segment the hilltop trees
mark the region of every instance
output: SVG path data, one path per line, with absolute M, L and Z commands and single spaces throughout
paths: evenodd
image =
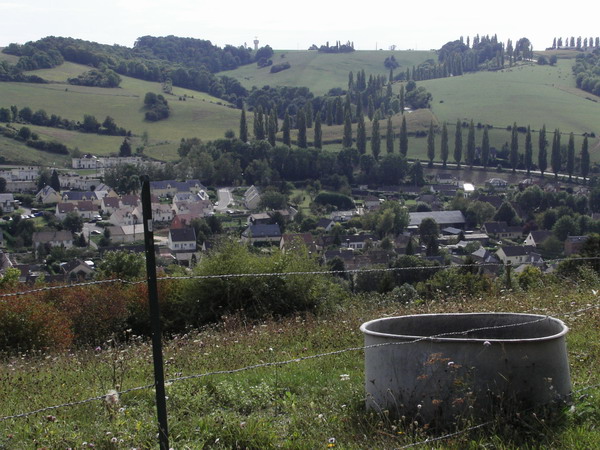
M 581 151 L 580 160 L 581 174 L 585 181 L 589 173 L 590 167 L 590 156 L 588 148 L 588 138 L 586 134 L 583 142 Z
M 400 153 L 405 157 L 407 156 L 408 148 L 408 134 L 407 129 L 406 116 L 402 115 L 402 120 L 399 138 L 400 144 L 399 143 Z
M 489 162 L 490 150 L 489 134 L 488 130 L 488 126 L 485 126 L 484 129 L 482 140 L 481 149 L 481 162 L 483 167 L 487 167 Z
M 471 120 L 469 128 L 467 140 L 467 144 L 466 163 L 472 168 L 474 163 L 475 157 L 475 129 L 473 120 Z
M 511 132 L 510 160 L 510 164 L 513 172 L 515 174 L 519 159 L 518 148 L 518 141 L 517 126 L 516 121 L 513 125 Z

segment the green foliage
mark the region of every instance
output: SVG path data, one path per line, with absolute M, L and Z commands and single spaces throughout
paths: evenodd
M 151 92 L 147 92 L 145 96 L 144 101 L 144 105 L 147 110 L 145 114 L 145 119 L 152 122 L 165 119 L 169 117 L 170 113 L 170 108 L 166 99 L 160 94 L 157 95 Z
M 436 272 L 428 281 L 417 284 L 417 290 L 420 296 L 426 298 L 447 297 L 449 294 L 453 296 L 459 295 L 471 297 L 488 294 L 492 291 L 493 283 L 489 277 L 468 271 L 465 271 L 460 268 L 450 268 Z
M 242 311 L 250 317 L 281 316 L 297 311 L 315 311 L 340 294 L 329 279 L 315 274 L 308 289 L 303 276 L 290 276 L 285 277 L 273 276 L 224 278 L 191 280 L 183 284 L 181 294 L 180 315 L 191 325 L 197 325 L 217 320 L 223 315 Z M 224 274 L 259 273 L 263 274 L 318 270 L 317 262 L 306 250 L 284 254 L 276 251 L 270 255 L 253 254 L 249 248 L 235 243 L 226 243 L 209 258 L 203 259 L 194 269 L 194 274 L 201 276 Z
M 110 251 L 105 253 L 98 268 L 98 274 L 102 277 L 109 277 L 114 276 L 126 279 L 137 279 L 144 275 L 145 271 L 145 258 L 143 254 L 123 251 Z
M 340 210 L 348 210 L 354 208 L 354 203 L 352 199 L 346 195 L 334 192 L 321 192 L 315 197 L 314 202 L 317 204 L 325 206 L 333 206 Z
M 115 88 L 119 86 L 121 82 L 121 77 L 112 70 L 106 68 L 102 70 L 93 69 L 82 74 L 74 78 L 69 78 L 68 82 L 73 85 L 90 86 L 108 88 Z

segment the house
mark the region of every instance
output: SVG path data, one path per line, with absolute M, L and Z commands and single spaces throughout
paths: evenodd
M 1 194 L 0 195 L 0 208 L 3 213 L 12 213 L 15 209 L 15 201 L 14 197 L 12 193 L 3 193 Z
M 481 247 L 475 251 L 470 254 L 474 261 L 484 264 L 499 264 L 500 262 L 499 258 L 493 253 L 483 247 Z
M 355 208 L 354 210 L 340 211 L 335 211 L 330 214 L 330 217 L 333 221 L 338 222 L 344 222 L 348 221 L 353 217 L 359 214 L 358 213 L 358 212 Z
M 314 236 L 310 233 L 296 233 L 294 234 L 283 234 L 281 240 L 280 244 L 280 248 L 283 252 L 301 247 L 301 246 L 305 246 L 311 254 L 315 254 L 321 251 L 323 247 L 322 241 L 319 236 Z
M 124 195 L 120 198 L 122 207 L 136 208 L 141 206 L 141 200 L 140 196 L 136 195 Z
M 588 236 L 568 236 L 564 244 L 564 250 L 566 257 L 574 254 L 578 254 L 588 238 Z
M 362 250 L 369 246 L 378 246 L 379 242 L 375 236 L 371 234 L 357 234 L 353 235 L 344 235 L 334 236 L 330 235 L 322 237 L 323 245 L 325 248 L 336 245 L 337 241 L 340 247 L 355 250 Z
M 326 232 L 330 232 L 333 227 L 335 223 L 332 219 L 328 218 L 320 218 L 316 224 L 316 228 L 323 228 Z
M 244 194 L 243 203 L 246 209 L 253 210 L 258 208 L 260 204 L 261 199 L 260 194 L 257 188 L 253 185 L 246 190 Z
M 196 235 L 194 227 L 185 227 L 187 228 L 170 229 L 168 239 L 168 248 L 173 252 L 195 252 L 197 248 Z
M 151 210 L 152 218 L 154 222 L 170 223 L 173 219 L 174 215 L 174 212 L 171 206 L 172 205 L 156 203 L 151 203 Z M 137 207 L 139 208 L 135 208 L 132 214 L 137 217 L 143 217 L 143 211 L 141 207 Z
M 47 185 L 39 191 L 36 195 L 36 201 L 43 204 L 52 204 L 60 202 L 62 199 L 60 193 L 54 190 L 51 186 Z
M 61 194 L 62 198 L 62 202 L 67 203 L 72 203 L 74 204 L 80 201 L 91 201 L 100 206 L 100 201 L 97 196 L 93 191 L 66 191 Z
M 528 263 L 529 264 L 537 264 L 544 263 L 540 255 L 536 252 L 534 247 L 528 246 L 517 246 L 503 246 L 497 250 L 496 254 L 503 264 L 512 264 L 516 266 L 522 264 Z
M 99 210 L 97 205 L 90 201 L 78 201 L 75 208 L 77 214 L 84 219 L 91 219 L 98 214 Z
M 368 195 L 364 200 L 364 207 L 365 209 L 370 211 L 379 209 L 381 205 L 381 202 L 379 198 L 371 195 Z
M 485 181 L 485 186 L 488 188 L 498 190 L 505 190 L 508 188 L 509 184 L 507 181 L 499 178 L 492 178 Z
M 115 211 L 120 208 L 120 199 L 117 197 L 108 196 L 104 196 L 101 201 L 100 206 L 101 211 L 105 214 L 110 215 Z
M 485 222 L 482 228 L 482 231 L 492 238 L 497 239 L 512 239 L 510 240 L 518 239 L 522 237 L 522 228 L 519 226 L 510 226 L 505 222 Z
M 442 229 L 449 226 L 461 229 L 465 229 L 466 220 L 463 214 L 460 210 L 452 210 L 450 211 L 441 211 L 419 212 L 415 212 L 409 213 L 409 227 L 415 229 L 419 227 L 422 221 L 426 218 L 432 218 Z
M 281 240 L 281 232 L 278 224 L 260 224 L 254 225 L 250 224 L 242 233 L 241 238 L 242 242 L 249 242 L 254 245 L 259 244 L 272 244 L 279 245 Z
M 75 204 L 73 203 L 59 203 L 56 205 L 55 214 L 56 218 L 61 221 L 65 219 L 66 216 L 70 213 L 75 212 Z
M 137 224 L 142 222 L 142 217 L 137 217 L 139 216 L 133 214 L 133 209 L 124 207 L 116 210 L 111 214 L 108 220 L 112 224 L 116 226 L 132 225 Z
M 186 192 L 200 195 L 205 198 L 207 189 L 198 179 L 191 179 L 193 180 L 181 181 L 172 180 L 154 181 L 150 182 L 150 187 L 153 194 L 159 197 L 173 196 L 178 193 L 182 193 Z
M 549 230 L 536 230 L 530 232 L 526 238 L 523 244 L 535 247 L 539 246 L 550 237 L 554 234 Z
M 46 231 L 34 232 L 32 238 L 34 252 L 36 252 L 39 246 L 61 247 L 69 248 L 73 247 L 73 234 L 71 231 L 64 230 L 60 231 Z
M 107 227 L 110 234 L 110 242 L 117 244 L 126 243 L 130 243 L 144 239 L 144 231 L 143 224 L 116 226 L 111 226 Z
M 449 173 L 444 172 L 440 172 L 435 176 L 436 183 L 440 184 L 457 185 L 458 181 L 456 177 Z
M 204 217 L 210 215 L 214 212 L 214 208 L 212 202 L 208 199 L 191 202 L 173 202 L 172 207 L 174 214 L 189 214 L 193 215 L 197 217 Z
M 62 273 L 70 280 L 80 281 L 87 280 L 93 277 L 94 271 L 93 267 L 85 261 L 79 259 L 75 259 L 66 263 L 60 264 L 60 268 Z

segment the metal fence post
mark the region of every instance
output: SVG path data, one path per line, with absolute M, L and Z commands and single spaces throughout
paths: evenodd
M 153 226 L 151 204 L 151 198 L 149 178 L 146 174 L 140 177 L 142 186 L 142 201 L 144 234 L 147 276 L 149 302 L 152 331 L 152 341 L 155 383 L 157 414 L 159 429 L 159 441 L 161 450 L 169 450 L 168 428 L 163 364 L 162 343 L 162 338 L 158 297 L 156 268 L 153 233 Z

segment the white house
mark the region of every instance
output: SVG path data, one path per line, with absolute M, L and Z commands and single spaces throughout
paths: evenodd
M 168 239 L 168 247 L 171 251 L 178 252 L 195 252 L 197 248 L 196 236 L 195 229 L 191 227 L 186 228 L 170 229 Z
M 15 209 L 15 201 L 14 197 L 12 193 L 4 193 L 0 194 L 0 207 L 3 213 L 10 213 L 14 211 Z

